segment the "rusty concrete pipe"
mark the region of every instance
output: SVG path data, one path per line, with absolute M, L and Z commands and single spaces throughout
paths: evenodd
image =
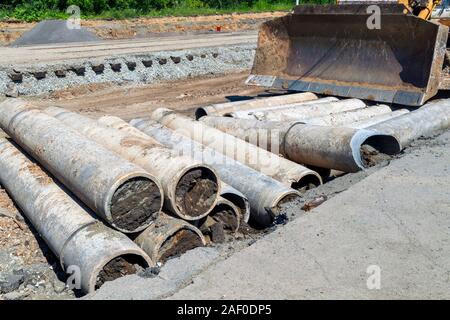
M 246 196 L 236 189 L 222 181 L 221 184 L 221 192 L 220 197 L 229 201 L 239 210 L 239 214 L 243 222 L 248 223 L 250 218 L 250 205 L 248 200 Z
M 368 119 L 361 120 L 345 125 L 348 127 L 359 129 L 361 129 L 369 127 L 378 123 L 380 123 L 400 116 L 406 114 L 410 112 L 408 109 L 400 109 L 389 113 L 381 114 L 377 116 L 372 117 Z
M 260 120 L 279 121 L 301 121 L 312 118 L 325 116 L 336 113 L 353 110 L 361 109 L 366 107 L 366 104 L 362 101 L 358 99 L 347 99 L 334 102 L 314 104 L 310 104 L 305 106 L 295 107 L 291 107 L 279 109 L 256 112 L 252 114 L 254 119 Z
M 79 270 L 81 290 L 85 293 L 92 292 L 106 280 L 112 280 L 125 274 L 136 271 L 135 263 L 145 268 L 153 265 L 152 260 L 126 236 L 119 232 L 109 228 L 96 219 L 69 194 L 34 162 L 27 157 L 19 148 L 5 138 L 0 138 L 0 182 L 59 260 L 63 269 L 72 272 Z M 127 268 L 117 268 L 118 263 Z M 108 273 L 108 279 L 104 275 Z
M 361 153 L 361 148 L 367 145 L 382 153 L 392 155 L 400 151 L 397 140 L 391 136 L 367 130 L 360 130 L 343 127 L 320 126 L 305 124 L 298 122 L 289 123 L 228 118 L 224 117 L 203 117 L 200 121 L 242 139 L 256 144 L 267 139 L 267 136 L 278 136 L 280 145 L 279 152 L 288 159 L 306 165 L 322 168 L 333 169 L 348 172 L 355 172 L 370 166 L 377 160 L 374 155 L 369 154 Z M 268 146 L 264 143 L 260 147 Z
M 88 138 L 102 145 L 108 149 L 118 154 L 127 160 L 140 166 L 157 178 L 160 182 L 164 192 L 164 208 L 168 211 L 183 219 L 190 221 L 201 219 L 209 214 L 215 206 L 220 192 L 220 182 L 215 170 L 208 166 L 187 156 L 179 156 L 150 137 L 134 137 L 124 132 L 101 125 L 96 121 L 81 115 L 56 107 L 50 107 L 45 110 L 46 113 L 56 118 L 79 132 Z
M 138 232 L 144 229 L 154 221 L 161 210 L 163 202 L 162 198 L 163 192 L 158 181 L 142 168 L 127 161 L 96 143 L 86 138 L 58 120 L 32 108 L 27 102 L 17 99 L 10 99 L 0 104 L 0 127 L 17 143 L 36 159 L 59 180 L 98 215 L 115 228 L 126 233 Z
M 319 104 L 339 101 L 339 99 L 335 97 L 327 97 L 319 99 L 307 101 L 299 103 L 278 105 L 262 106 L 258 108 L 246 110 L 238 110 L 231 112 L 226 113 L 222 116 L 243 119 L 255 119 L 254 114 L 260 112 L 289 108 L 294 107 L 302 107 L 308 105 L 315 104 Z M 210 116 L 216 116 L 214 113 Z M 199 120 L 200 118 L 196 119 Z
M 375 106 L 367 107 L 365 108 L 348 111 L 336 113 L 321 117 L 318 117 L 302 120 L 302 122 L 309 124 L 329 126 L 346 126 L 355 122 L 372 118 L 372 117 L 390 113 L 393 111 L 389 106 L 385 105 L 377 105 Z
M 264 149 L 216 129 L 208 126 L 202 122 L 193 120 L 189 118 L 176 113 L 170 109 L 160 108 L 154 111 L 151 116 L 152 119 L 194 140 L 234 159 L 295 189 L 301 190 L 320 185 L 322 180 L 319 174 L 299 164 L 278 156 L 278 154 L 269 152 Z M 269 142 L 273 149 L 273 142 Z
M 140 248 L 146 252 L 153 261 L 158 262 L 164 262 L 170 258 L 176 257 L 194 248 L 206 245 L 206 241 L 200 230 L 191 224 L 181 219 L 174 218 L 166 214 L 162 213 L 154 223 L 136 237 L 134 241 Z
M 195 112 L 196 119 L 200 118 L 207 115 L 215 115 L 220 116 L 234 111 L 243 110 L 248 110 L 262 107 L 282 105 L 305 102 L 305 101 L 314 100 L 318 99 L 317 95 L 309 92 L 304 92 L 306 93 L 301 93 L 282 95 L 264 98 L 230 102 L 215 104 L 208 106 L 197 108 Z
M 403 148 L 408 145 L 414 140 L 422 136 L 428 136 L 433 134 L 440 130 L 446 129 L 450 127 L 450 99 L 431 101 L 420 108 L 409 113 L 374 125 L 366 129 L 375 130 L 381 133 L 395 136 L 398 140 Z
M 299 193 L 275 180 L 240 163 L 194 141 L 163 126 L 155 121 L 138 119 L 130 121 L 133 126 L 128 124 L 119 118 L 109 116 L 100 118 L 98 121 L 103 124 L 139 136 L 145 134 L 150 136 L 162 144 L 182 154 L 187 154 L 197 159 L 200 159 L 217 170 L 222 180 L 243 194 L 248 200 L 251 210 L 251 221 L 257 223 L 262 226 L 267 226 L 272 223 L 277 207 L 283 202 L 288 201 L 292 198 L 299 197 Z

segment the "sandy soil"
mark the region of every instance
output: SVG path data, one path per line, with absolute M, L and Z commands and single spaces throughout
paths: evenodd
M 164 106 L 193 116 L 195 107 L 237 99 L 247 98 L 269 93 L 262 88 L 246 86 L 244 82 L 248 75 L 248 71 L 243 73 L 231 74 L 216 77 L 202 77 L 194 79 L 187 79 L 175 82 L 163 82 L 149 85 L 137 86 L 113 86 L 106 84 L 97 84 L 73 88 L 53 93 L 47 96 L 36 98 L 27 98 L 34 101 L 39 106 L 43 107 L 51 105 L 57 105 L 75 111 L 95 117 L 108 114 L 118 116 L 126 120 L 145 116 L 157 108 Z

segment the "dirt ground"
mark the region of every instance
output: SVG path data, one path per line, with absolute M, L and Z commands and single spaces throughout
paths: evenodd
M 101 39 L 126 39 L 140 37 L 148 37 L 157 34 L 190 33 L 200 33 L 216 31 L 219 26 L 225 32 L 233 31 L 256 30 L 261 23 L 272 18 L 281 16 L 286 14 L 286 12 L 278 11 L 274 12 L 231 14 L 182 17 L 170 17 L 140 18 L 114 21 L 100 20 L 86 20 L 82 21 L 82 25 L 88 28 L 97 34 Z M 27 31 L 34 27 L 36 23 L 0 22 L 0 45 L 6 45 L 14 41 Z
M 267 91 L 259 87 L 246 86 L 244 82 L 248 75 L 248 71 L 235 74 L 187 79 L 175 82 L 162 82 L 149 85 L 135 86 L 112 86 L 108 84 L 97 84 L 79 87 L 56 92 L 45 96 L 27 98 L 33 101 L 39 106 L 43 107 L 51 105 L 56 105 L 94 117 L 105 115 L 114 115 L 127 120 L 134 118 L 146 116 L 158 107 L 167 107 L 192 116 L 196 107 L 216 103 L 240 99 L 250 98 L 255 96 L 276 93 Z
M 188 115 L 193 116 L 194 109 L 198 106 L 277 93 L 265 90 L 258 87 L 249 87 L 243 84 L 249 72 L 196 78 L 173 82 L 162 82 L 148 85 L 134 86 L 122 86 L 107 84 L 84 86 L 52 93 L 44 96 L 26 98 L 43 108 L 50 105 L 57 105 L 95 118 L 106 114 L 118 116 L 126 120 L 146 116 L 158 107 L 167 107 Z M 73 293 L 64 291 L 64 278 L 58 278 L 58 269 L 56 260 L 19 212 L 5 191 L 0 188 L 0 247 L 0 276 L 2 271 L 2 255 L 19 259 L 21 268 L 35 268 L 35 266 L 46 266 L 48 272 L 46 280 L 33 279 L 21 281 L 31 281 L 32 285 L 21 284 L 20 288 L 5 295 L 0 295 L 0 299 L 24 299 L 49 298 L 56 299 L 73 297 Z M 312 190 L 305 195 L 302 204 L 297 205 L 292 209 L 295 214 L 299 214 L 304 203 L 311 203 L 322 197 L 329 199 L 338 194 L 382 168 L 385 164 L 366 171 L 342 176 L 327 183 L 316 190 Z M 229 244 L 230 251 L 238 251 L 240 244 Z M 430 141 L 423 141 L 419 144 L 428 144 Z M 265 230 L 269 232 L 274 230 Z

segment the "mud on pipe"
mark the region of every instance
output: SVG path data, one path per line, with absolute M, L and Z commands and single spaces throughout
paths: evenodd
M 210 242 L 217 243 L 222 243 L 226 241 L 228 236 L 233 235 L 239 230 L 241 218 L 239 209 L 231 202 L 223 198 L 218 200 L 218 202 L 212 213 L 208 216 L 201 220 L 196 222 L 195 224 L 200 230 L 209 240 Z
M 156 219 L 162 207 L 163 201 L 163 192 L 159 182 L 142 168 L 127 161 L 96 143 L 86 138 L 56 119 L 34 109 L 32 105 L 20 99 L 6 99 L 0 106 L 0 127 L 18 144 L 43 165 L 50 172 L 98 215 L 115 228 L 126 233 L 136 232 L 144 229 Z
M 50 107 L 45 110 L 46 113 L 56 118 L 79 132 L 83 135 L 110 150 L 117 153 L 127 160 L 141 166 L 160 181 L 163 189 L 165 198 L 164 205 L 165 209 L 183 219 L 191 221 L 200 219 L 209 214 L 216 204 L 220 190 L 219 179 L 215 170 L 208 166 L 187 156 L 181 156 L 173 152 L 150 137 L 134 137 L 122 131 L 104 126 L 89 118 L 57 107 Z
M 250 222 L 265 227 L 271 224 L 274 218 L 271 209 L 275 207 L 285 199 L 293 196 L 298 197 L 299 193 L 275 180 L 252 169 L 205 146 L 171 130 L 152 120 L 142 120 L 136 119 L 131 122 L 135 127 L 132 126 L 119 118 L 110 116 L 100 118 L 98 121 L 103 124 L 126 132 L 136 136 L 149 135 L 165 146 L 181 154 L 188 152 L 192 152 L 195 157 L 200 157 L 202 161 L 215 168 L 219 173 L 222 180 L 243 194 L 248 200 L 251 210 L 251 215 Z
M 299 164 L 278 156 L 259 147 L 216 129 L 208 126 L 201 122 L 196 121 L 176 113 L 170 109 L 160 108 L 152 113 L 151 118 L 193 140 L 194 140 L 215 150 L 281 182 L 288 186 L 298 190 L 302 190 L 315 187 L 323 183 L 319 174 Z
M 152 260 L 126 236 L 119 232 L 109 228 L 94 218 L 92 213 L 79 205 L 65 189 L 28 157 L 16 145 L 4 138 L 0 138 L 0 182 L 5 188 L 46 243 L 59 260 L 63 270 L 67 271 L 70 266 L 72 270 L 79 270 L 80 289 L 85 293 L 93 292 L 105 282 L 153 265 Z
M 191 224 L 183 220 L 172 217 L 164 213 L 162 213 L 155 222 L 135 238 L 135 243 L 147 253 L 154 262 L 164 262 L 171 258 L 177 257 L 192 249 L 206 245 L 206 241 L 201 231 Z

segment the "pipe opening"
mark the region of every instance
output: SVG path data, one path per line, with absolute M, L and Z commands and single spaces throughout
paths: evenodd
M 161 246 L 159 253 L 159 261 L 164 262 L 171 258 L 174 258 L 180 256 L 186 252 L 195 248 L 200 247 L 204 245 L 201 237 L 195 232 L 187 228 L 182 228 L 167 238 Z
M 298 206 L 298 202 L 301 198 L 299 194 L 293 193 L 286 195 L 277 202 L 274 207 L 270 208 L 268 208 L 271 215 L 272 221 L 272 223 L 279 224 L 280 224 L 284 223 L 287 219 L 287 217 L 286 212 L 293 206 Z M 265 226 L 258 225 L 254 227 L 257 228 L 262 228 Z
M 121 277 L 134 274 L 144 269 L 149 267 L 148 263 L 146 262 L 144 258 L 138 255 L 134 254 L 127 254 L 115 258 L 108 262 L 102 269 L 97 276 L 96 280 L 95 289 L 99 289 L 105 282 L 112 281 Z
M 158 185 L 150 179 L 142 177 L 136 177 L 128 180 L 117 188 L 111 200 L 110 206 L 110 210 L 113 224 L 123 230 L 134 231 L 143 225 L 156 219 L 159 213 L 161 206 L 161 194 Z
M 175 195 L 175 199 L 177 207 L 184 215 L 194 218 L 199 217 L 210 211 L 214 205 L 217 198 L 219 189 L 217 176 L 215 175 L 213 171 L 205 167 L 201 167 L 192 169 L 182 176 L 176 187 Z
M 197 120 L 198 120 L 203 117 L 208 115 L 207 114 L 207 113 L 205 109 L 203 108 L 197 108 L 195 112 L 196 121 Z
M 321 177 L 324 182 L 329 180 L 329 179 L 331 175 L 331 169 L 327 168 L 323 168 L 311 165 L 306 165 L 306 167 L 318 173 Z
M 239 227 L 239 217 L 237 212 L 229 205 L 224 203 L 219 203 L 214 209 L 210 216 L 216 223 L 220 223 L 223 227 L 223 230 L 227 231 L 232 232 L 236 231 Z
M 313 174 L 308 174 L 300 179 L 299 181 L 294 182 L 291 184 L 291 188 L 300 192 L 303 193 L 320 185 L 321 185 L 321 182 L 319 177 Z
M 393 156 L 401 151 L 400 145 L 396 139 L 392 136 L 386 135 L 375 135 L 370 137 L 364 141 L 360 148 L 362 162 L 365 167 L 371 167 L 385 161 L 389 161 Z
M 240 211 L 239 213 L 242 219 L 244 220 L 247 209 L 247 204 L 245 200 L 240 196 L 233 193 L 224 193 L 220 195 L 222 196 L 221 197 L 229 201 L 235 205 L 239 210 Z

